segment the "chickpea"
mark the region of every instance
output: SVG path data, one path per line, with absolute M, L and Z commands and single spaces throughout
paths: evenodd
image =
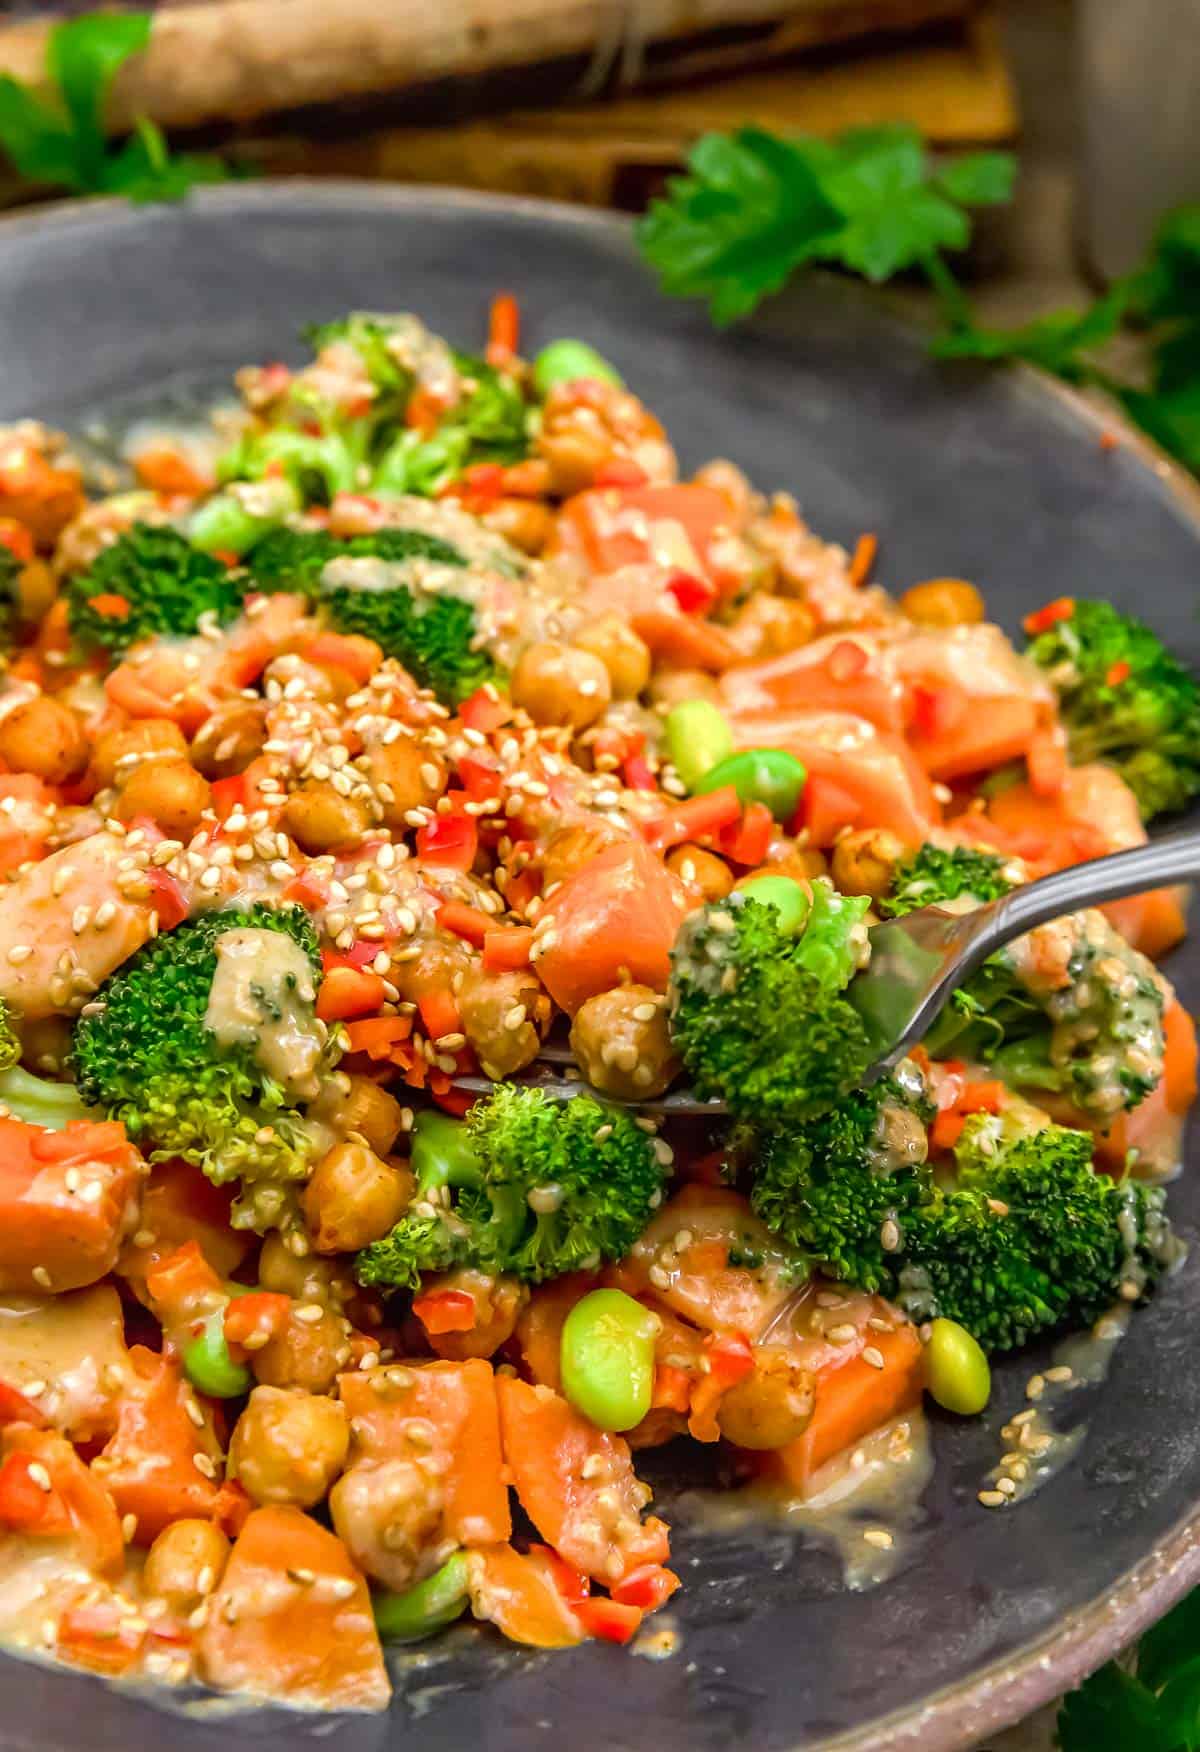
M 473 1298 L 476 1308 L 475 1325 L 469 1330 L 429 1335 L 430 1346 L 439 1357 L 456 1361 L 476 1357 L 491 1357 L 512 1337 L 519 1315 L 529 1299 L 529 1290 L 515 1278 L 507 1276 L 494 1277 L 471 1268 L 458 1268 L 453 1271 L 423 1280 L 425 1292 L 449 1289 L 464 1291 Z
M 588 998 L 576 1014 L 570 1032 L 570 1045 L 587 1080 L 600 1091 L 621 1100 L 640 1100 L 660 1094 L 668 1087 L 680 1068 L 670 1040 L 665 999 L 660 994 L 643 985 L 630 984 Z
M 158 759 L 138 765 L 123 783 L 113 812 L 126 822 L 143 815 L 153 819 L 169 837 L 187 841 L 192 837 L 211 802 L 211 789 L 206 779 L 185 759 Z
M 608 613 L 584 624 L 574 636 L 574 645 L 598 658 L 608 672 L 613 697 L 620 699 L 637 697 L 648 684 L 651 671 L 651 654 L 645 643 L 620 615 Z
M 406 1590 L 417 1577 L 422 1558 L 440 1537 L 443 1524 L 444 1492 L 438 1477 L 415 1458 L 395 1457 L 378 1460 L 356 1460 L 334 1484 L 328 1500 L 334 1528 L 359 1568 L 373 1579 L 398 1592 Z
M 835 886 L 844 893 L 880 899 L 890 890 L 896 867 L 904 857 L 905 848 L 898 838 L 886 829 L 868 828 L 850 831 L 839 839 L 832 850 L 832 873 Z
M 344 1405 L 330 1397 L 260 1385 L 254 1389 L 235 1427 L 229 1450 L 229 1471 L 257 1504 L 288 1503 L 307 1509 L 321 1500 L 345 1466 L 349 1444 L 349 1423 Z
M 723 1437 L 739 1447 L 754 1450 L 774 1450 L 801 1436 L 811 1420 L 814 1400 L 813 1375 L 798 1364 L 785 1345 L 764 1344 L 754 1347 L 754 1371 L 727 1391 L 720 1400 L 717 1416 Z
M 348 1142 L 336 1144 L 318 1163 L 306 1187 L 303 1199 L 304 1214 L 317 1251 L 324 1254 L 354 1251 L 387 1234 L 410 1204 L 415 1186 L 413 1174 L 392 1167 L 364 1144 Z
M 819 876 L 829 875 L 829 861 L 818 847 L 794 846 L 782 856 L 746 873 L 733 885 L 737 888 L 761 875 L 777 875 L 786 876 L 800 882 L 810 881 Z
M 678 703 L 694 699 L 705 699 L 720 704 L 720 690 L 712 675 L 693 669 L 665 667 L 654 671 L 649 686 L 649 695 L 653 703 L 667 708 Z
M 278 1232 L 272 1232 L 263 1241 L 258 1266 L 259 1281 L 264 1289 L 287 1295 L 302 1303 L 315 1303 L 339 1307 L 354 1293 L 354 1283 L 331 1259 L 295 1255 Z
M 359 763 L 375 791 L 384 824 L 392 831 L 403 832 L 408 825 L 405 818 L 409 811 L 433 805 L 442 792 L 446 774 L 444 762 L 431 751 L 424 748 L 412 736 L 402 736 L 391 742 L 377 744 L 368 750 Z
M 88 777 L 97 788 L 107 788 L 117 782 L 118 776 L 125 777 L 141 761 L 159 758 L 187 759 L 188 745 L 179 726 L 169 719 L 145 718 L 101 734 L 93 746 Z
M 729 893 L 734 885 L 732 873 L 723 859 L 702 847 L 685 842 L 671 851 L 665 860 L 667 867 L 695 894 L 704 902 L 721 899 Z
M 88 743 L 80 720 L 69 707 L 47 696 L 37 696 L 13 707 L 0 718 L 0 757 L 13 772 L 33 774 L 51 784 L 66 783 L 82 774 L 88 760 Z
M 274 659 L 264 672 L 263 682 L 275 682 L 282 688 L 299 681 L 304 699 L 321 704 L 338 704 L 358 689 L 359 684 L 355 677 L 340 666 L 314 663 L 295 653 L 287 653 Z
M 391 1150 L 402 1129 L 404 1111 L 400 1103 L 387 1091 L 368 1077 L 355 1075 L 344 1078 L 350 1086 L 343 1091 L 331 1083 L 329 1094 L 309 1108 L 312 1116 L 342 1135 L 358 1134 L 378 1156 L 386 1156 Z
M 611 701 L 612 691 L 608 671 L 598 657 L 587 651 L 575 649 L 555 641 L 545 641 L 528 646 L 518 660 L 512 679 L 511 693 L 514 704 L 526 710 L 535 723 L 543 725 L 567 725 L 576 730 L 584 729 L 603 713 Z
M 543 889 L 548 892 L 584 866 L 602 850 L 625 837 L 620 828 L 602 817 L 595 816 L 559 829 L 549 839 L 542 856 Z
M 899 606 L 903 613 L 911 619 L 925 625 L 944 627 L 977 624 L 984 620 L 986 611 L 983 597 L 977 588 L 968 581 L 952 578 L 928 580 L 910 588 L 900 597 Z
M 786 653 L 810 641 L 816 633 L 816 619 L 810 608 L 800 600 L 760 591 L 754 594 L 738 614 L 730 629 L 731 638 L 747 658 L 756 659 Z
M 421 955 L 410 961 L 393 963 L 390 977 L 406 1002 L 417 1003 L 430 991 L 449 988 L 457 993 L 473 965 L 469 954 L 459 941 L 442 939 L 434 937 L 421 942 Z
M 553 526 L 553 514 L 547 505 L 537 499 L 504 498 L 481 519 L 487 527 L 495 531 L 520 550 L 534 556 L 541 554 Z
M 545 1024 L 549 1021 L 550 1003 L 537 978 L 526 970 L 495 974 L 469 973 L 457 995 L 462 1028 L 486 1075 L 498 1081 L 527 1066 L 537 1056 Z
M 224 1533 L 210 1521 L 192 1518 L 173 1521 L 155 1539 L 146 1557 L 142 1579 L 146 1593 L 151 1597 L 163 1600 L 174 1613 L 184 1618 L 217 1588 L 230 1552 L 230 1542 Z
M 327 781 L 311 780 L 290 795 L 281 816 L 281 824 L 305 853 L 316 856 L 356 844 L 362 839 L 369 825 L 368 811 L 359 799 L 342 795 Z
M 593 430 L 579 426 L 543 431 L 538 442 L 539 454 L 549 466 L 551 490 L 555 496 L 568 497 L 591 486 L 597 472 L 612 456 L 614 447 L 611 436 L 598 425 Z
M 36 559 L 23 567 L 19 573 L 16 582 L 19 619 L 26 628 L 33 628 L 38 624 L 54 602 L 57 594 L 57 580 L 53 570 L 44 560 Z
M 315 1320 L 302 1320 L 297 1316 L 305 1307 L 319 1304 L 302 1304 L 293 1310 L 287 1326 L 260 1349 L 250 1354 L 250 1365 L 259 1381 L 269 1386 L 298 1388 L 310 1394 L 325 1394 L 331 1390 L 339 1372 L 349 1365 L 352 1353 L 349 1341 L 349 1323 L 340 1315 L 327 1308 Z
M 192 762 L 210 781 L 238 775 L 260 754 L 266 734 L 266 710 L 264 702 L 238 699 L 219 705 L 192 740 L 190 752 Z

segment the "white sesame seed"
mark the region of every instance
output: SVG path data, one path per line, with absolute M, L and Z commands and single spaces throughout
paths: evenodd
M 887 1550 L 892 1548 L 894 1544 L 893 1534 L 882 1528 L 870 1528 L 864 1531 L 863 1538 L 865 1542 L 881 1550 Z

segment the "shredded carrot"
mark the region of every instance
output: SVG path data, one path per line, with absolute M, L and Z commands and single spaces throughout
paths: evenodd
M 520 318 L 519 307 L 516 299 L 511 293 L 499 293 L 493 299 L 490 311 L 487 343 L 485 357 L 488 364 L 494 367 L 501 367 L 507 364 L 517 352 L 519 341 Z
M 490 926 L 483 937 L 483 967 L 486 972 L 516 971 L 529 965 L 534 936 L 533 928 L 525 926 L 511 926 L 498 928 Z
M 463 903 L 448 901 L 437 910 L 437 922 L 441 927 L 477 947 L 482 947 L 486 937 L 494 928 L 494 922 L 490 915 Z
M 878 550 L 878 537 L 873 533 L 863 533 L 858 539 L 849 569 L 849 582 L 855 587 L 863 587 L 869 580 Z

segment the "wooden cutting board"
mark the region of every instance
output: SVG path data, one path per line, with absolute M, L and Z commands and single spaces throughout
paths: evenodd
M 502 70 L 564 62 L 567 91 L 546 84 L 546 98 L 557 99 L 581 84 L 591 93 L 616 83 L 630 89 L 647 77 L 678 77 L 745 64 L 746 60 L 965 15 L 975 0 L 435 0 L 229 0 L 180 0 L 158 5 L 151 46 L 117 77 L 110 120 L 122 129 L 140 112 L 171 128 L 188 128 L 243 121 L 312 105 L 382 96 L 443 80 L 462 79 Z M 54 16 L 75 13 L 77 5 L 44 0 L 24 22 L 0 24 L 0 69 L 36 86 L 43 76 L 46 36 Z
M 802 131 L 826 136 L 846 127 L 902 120 L 915 124 L 933 145 L 946 148 L 1006 141 L 1016 132 L 1018 116 L 1014 90 L 993 17 L 985 11 L 951 29 L 871 49 L 860 46 L 722 80 L 711 80 L 674 91 L 533 111 L 526 109 L 440 127 L 382 125 L 363 131 L 352 121 L 314 123 L 312 131 L 248 135 L 245 152 L 268 174 L 361 176 L 502 190 L 635 210 L 684 158 L 689 147 L 704 131 L 732 129 L 750 122 L 781 132 Z

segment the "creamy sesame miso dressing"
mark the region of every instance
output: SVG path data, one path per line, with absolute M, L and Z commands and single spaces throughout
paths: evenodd
M 315 993 L 313 971 L 302 949 L 284 932 L 255 928 L 236 928 L 223 933 L 216 941 L 217 963 L 205 1015 L 206 1024 L 223 1047 L 249 1047 L 260 1067 L 294 1097 L 311 1100 L 320 1092 L 317 1071 L 324 1045 L 324 1028 L 313 1016 Z

